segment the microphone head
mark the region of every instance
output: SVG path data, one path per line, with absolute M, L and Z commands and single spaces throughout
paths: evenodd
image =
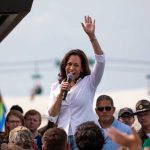
M 67 74 L 67 81 L 70 82 L 72 81 L 73 77 L 73 73 L 71 72 Z

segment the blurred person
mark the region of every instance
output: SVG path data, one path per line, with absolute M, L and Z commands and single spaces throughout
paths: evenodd
M 142 150 L 145 150 L 145 148 L 149 148 L 149 150 L 150 150 L 150 138 L 149 138 L 145 140 L 142 146 Z
M 8 148 L 11 150 L 15 150 L 19 149 L 26 150 L 32 150 L 33 148 L 32 149 L 33 145 L 32 146 L 33 142 L 33 137 L 31 131 L 27 128 L 23 126 L 19 126 L 10 131 L 9 135 L 9 139 Z
M 150 148 L 148 147 L 146 147 L 142 150 L 150 150 Z
M 24 127 L 24 119 L 23 115 L 18 111 L 16 110 L 13 110 L 9 111 L 9 112 L 6 117 L 4 132 L 0 134 L 0 144 L 4 143 L 8 144 L 6 143 L 8 143 L 9 133 L 9 132 L 18 126 L 23 125 Z M 6 146 L 5 145 L 6 144 L 1 145 L 1 148 Z
M 96 113 L 98 116 L 98 120 L 100 125 L 104 130 L 110 127 L 113 127 L 127 134 L 131 134 L 131 128 L 127 125 L 123 123 L 122 123 L 115 118 L 114 115 L 116 109 L 114 105 L 113 99 L 109 96 L 107 95 L 100 95 L 97 99 L 96 103 L 96 107 L 95 109 Z M 107 139 L 103 149 L 109 150 L 107 149 L 116 150 L 117 150 L 119 146 L 118 144 L 114 142 L 108 137 L 107 138 Z
M 92 107 L 93 103 L 94 96 L 97 88 L 101 80 L 103 74 L 105 61 L 103 52 L 96 37 L 95 32 L 95 21 L 89 16 L 85 16 L 84 23 L 81 23 L 84 31 L 88 36 L 92 46 L 95 57 L 95 64 L 92 72 L 90 71 L 89 62 L 86 55 L 83 51 L 79 49 L 75 49 L 71 50 L 67 53 L 65 55 L 61 62 L 60 67 L 59 80 L 51 86 L 49 105 L 49 120 L 57 124 L 58 126 L 63 128 L 66 132 L 68 136 L 68 141 L 71 149 L 77 149 L 74 138 L 74 134 L 77 126 L 82 123 L 88 121 L 94 121 L 98 123 L 97 119 Z M 72 74 L 71 77 L 71 82 L 69 79 L 68 75 Z
M 23 114 L 23 110 L 21 106 L 17 105 L 12 105 L 10 109 L 11 110 L 17 110 Z
M 25 126 L 31 131 L 36 143 L 37 143 L 38 148 L 41 150 L 42 150 L 42 136 L 39 134 L 38 129 L 41 124 L 42 117 L 41 116 L 40 112 L 38 112 L 38 111 L 34 109 L 30 109 L 30 110 L 26 112 L 24 116 L 25 122 Z
M 104 138 L 104 134 L 103 132 L 97 124 L 92 121 L 88 121 L 83 123 L 78 126 L 77 127 L 75 134 L 75 139 L 77 146 L 79 149 L 80 150 L 102 150 L 103 146 L 105 142 Z
M 54 127 L 49 129 L 44 133 L 44 134 L 42 138 L 43 148 L 43 150 L 67 150 L 67 135 L 64 129 L 58 128 L 59 127 Z
M 150 101 L 149 101 L 145 99 L 141 99 L 143 100 L 139 100 L 136 104 L 136 110 L 135 115 L 136 115 L 139 122 L 141 126 L 140 130 L 138 132 L 140 136 L 140 137 L 142 140 L 142 145 L 146 139 L 150 138 Z
M 42 137 L 46 131 L 50 128 L 52 128 L 56 125 L 54 123 L 49 120 L 48 120 L 47 124 L 39 129 L 38 130 L 38 131 L 41 135 Z
M 132 134 L 130 135 L 125 134 L 122 132 L 113 127 L 111 127 L 107 129 L 107 134 L 111 140 L 119 144 L 120 145 L 119 150 L 141 150 L 141 140 L 138 134 L 134 128 L 132 128 Z
M 127 125 L 132 126 L 133 125 L 135 121 L 134 114 L 133 110 L 131 108 L 125 107 L 126 108 L 121 108 L 119 111 L 118 116 L 118 120 L 121 122 L 126 124 Z

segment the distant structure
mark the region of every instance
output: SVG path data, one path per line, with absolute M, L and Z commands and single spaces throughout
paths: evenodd
M 30 12 L 33 1 L 34 0 L 12 0 L 14 1 L 8 0 L 0 0 L 0 42 L 9 34 L 22 19 Z

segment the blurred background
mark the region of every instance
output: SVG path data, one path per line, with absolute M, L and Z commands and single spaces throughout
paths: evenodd
M 51 83 L 56 81 L 59 68 L 59 63 L 66 52 L 71 49 L 78 48 L 84 50 L 89 59 L 91 70 L 93 66 L 93 54 L 92 47 L 87 36 L 82 29 L 81 22 L 84 21 L 84 16 L 89 15 L 96 20 L 96 35 L 106 56 L 106 66 L 102 80 L 97 90 L 96 96 L 102 94 L 109 94 L 113 98 L 118 109 L 123 106 L 129 106 L 134 108 L 136 101 L 143 98 L 150 98 L 150 88 L 150 32 L 149 28 L 150 24 L 150 8 L 149 10 L 150 1 L 148 0 L 96 0 L 78 0 L 74 1 L 66 0 L 38 0 L 34 1 L 30 12 L 0 44 L 0 88 L 7 111 L 14 104 L 16 103 L 22 106 L 25 111 L 32 107 L 38 109 L 42 114 L 44 116 L 46 112 Z

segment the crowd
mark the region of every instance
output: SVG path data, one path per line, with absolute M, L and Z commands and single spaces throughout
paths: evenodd
M 95 59 L 95 64 L 92 71 L 90 69 L 88 60 L 86 55 L 81 49 L 74 49 L 66 53 L 60 64 L 60 71 L 58 75 L 58 81 L 52 84 L 50 93 L 48 111 L 48 124 L 45 126 L 39 129 L 42 119 L 40 112 L 34 109 L 26 111 L 25 115 L 23 109 L 19 106 L 12 106 L 6 117 L 4 132 L 0 133 L 0 149 L 3 150 L 72 150 L 150 150 L 150 101 L 145 99 L 139 100 L 135 106 L 135 112 L 130 108 L 126 107 L 121 109 L 118 114 L 118 119 L 114 115 L 116 108 L 111 96 L 107 95 L 101 95 L 96 99 L 95 113 L 93 110 L 93 102 L 96 90 L 102 78 L 105 65 L 105 56 L 95 35 L 95 20 L 88 16 L 85 16 L 84 23 L 81 24 L 91 43 Z M 135 130 L 134 126 L 135 116 L 141 126 L 140 130 Z
M 76 144 L 79 150 L 150 150 L 150 101 L 144 99 L 138 101 L 135 107 L 136 111 L 135 112 L 130 108 L 126 107 L 121 109 L 118 114 L 118 118 L 114 117 L 115 108 L 113 100 L 110 96 L 106 95 L 102 95 L 97 98 L 95 110 L 98 117 L 99 125 L 93 121 L 87 121 L 77 126 L 76 130 L 74 135 Z M 41 128 L 39 128 L 42 119 L 41 115 L 38 111 L 33 109 L 28 111 L 24 114 L 23 109 L 17 105 L 13 105 L 10 110 L 6 117 L 4 132 L 0 132 L 0 149 L 3 150 L 65 150 L 71 150 L 68 145 L 68 141 L 67 134 L 65 130 L 55 125 L 49 121 L 47 125 Z M 139 124 L 140 122 L 141 127 L 138 131 L 134 128 L 135 117 L 137 117 Z

